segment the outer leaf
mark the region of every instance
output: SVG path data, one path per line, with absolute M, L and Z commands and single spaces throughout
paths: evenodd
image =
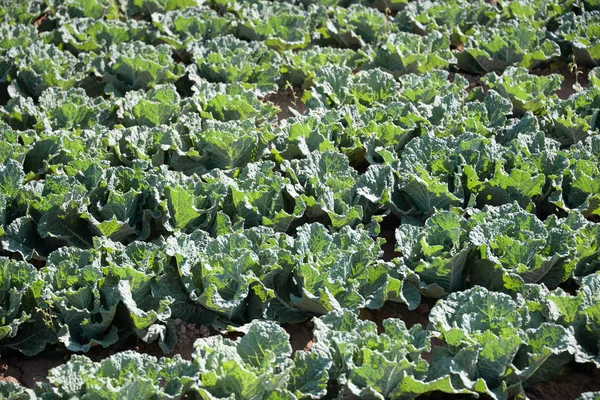
M 463 50 L 457 53 L 458 65 L 463 68 L 473 72 L 482 72 L 501 71 L 510 66 L 518 66 L 526 68 L 532 68 L 559 55 L 560 51 L 558 45 L 545 38 L 545 29 L 538 29 L 534 27 L 527 21 L 520 22 L 513 21 L 503 22 L 493 27 L 486 27 L 476 26 L 470 31 Z
M 260 42 L 245 42 L 230 36 L 224 36 L 189 48 L 197 65 L 200 76 L 212 82 L 232 83 L 239 82 L 249 89 L 256 87 L 263 94 L 277 90 L 275 83 L 279 80 L 279 66 L 281 59 L 278 54 L 270 50 Z
M 380 68 L 397 76 L 409 73 L 421 73 L 429 71 L 436 68 L 443 69 L 447 68 L 449 64 L 457 62 L 449 48 L 450 44 L 449 38 L 438 32 L 431 33 L 427 36 L 422 36 L 402 32 L 395 34 L 389 35 L 386 41 L 377 49 L 372 63 L 368 64 L 372 68 Z
M 104 91 L 121 95 L 129 90 L 133 90 L 153 88 L 160 84 L 173 83 L 182 76 L 184 72 L 183 67 L 172 59 L 170 47 L 165 45 L 153 46 L 147 45 L 140 41 L 133 41 L 110 46 L 109 58 L 105 60 L 106 64 L 100 72 L 101 76 L 109 84 Z
M 463 218 L 450 211 L 443 211 L 435 214 L 427 220 L 424 227 L 403 224 L 396 231 L 397 251 L 401 252 L 406 264 L 418 274 L 423 282 L 431 286 L 428 290 L 442 289 L 441 294 L 446 294 L 463 289 L 467 273 L 466 267 L 470 262 L 472 251 L 467 238 L 467 221 Z
M 555 94 L 560 88 L 563 80 L 562 76 L 555 74 L 548 76 L 538 76 L 530 75 L 525 68 L 508 67 L 501 76 L 491 73 L 484 76 L 483 80 L 489 87 L 498 91 L 502 96 L 511 100 L 516 114 L 523 115 L 526 111 L 530 111 L 537 115 L 541 115 L 547 112 L 546 107 L 550 99 L 555 98 Z
M 224 339 L 220 336 L 197 340 L 195 344 L 194 362 L 200 372 L 200 386 L 199 391 L 201 395 L 214 398 L 225 398 L 234 395 L 241 398 L 262 398 L 275 391 L 284 389 L 288 386 L 289 375 L 293 366 L 293 361 L 288 358 L 291 354 L 291 347 L 289 343 L 289 335 L 280 327 L 274 323 L 265 321 L 256 321 L 241 328 L 247 333 L 242 338 L 235 341 Z

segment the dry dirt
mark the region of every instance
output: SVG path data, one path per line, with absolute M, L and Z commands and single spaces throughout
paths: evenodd
M 590 365 L 580 366 L 574 371 L 568 371 L 567 373 L 552 381 L 537 383 L 526 389 L 527 396 L 531 400 L 573 400 L 580 396 L 581 393 L 591 391 L 600 391 L 600 370 Z
M 281 111 L 278 115 L 278 121 L 294 116 L 293 112 L 300 114 L 304 114 L 306 111 L 306 107 L 301 100 L 303 92 L 301 88 L 293 87 L 287 87 L 274 94 L 269 95 L 263 100 L 269 101 L 280 107 Z
M 282 326 L 290 336 L 290 344 L 291 344 L 293 353 L 292 356 L 299 350 L 310 351 L 314 342 L 313 335 L 313 324 L 311 321 L 307 321 L 307 322 L 295 324 L 286 324 Z
M 37 382 L 45 382 L 49 370 L 68 361 L 73 353 L 57 348 L 50 348 L 33 357 L 27 357 L 15 351 L 9 351 L 3 354 L 0 360 L 0 381 L 11 381 L 32 389 Z M 96 347 L 84 355 L 97 362 L 107 358 L 116 353 L 128 350 L 134 350 L 138 352 L 154 356 L 158 358 L 178 354 L 184 359 L 191 360 L 194 349 L 193 345 L 196 339 L 216 334 L 216 332 L 206 327 L 187 323 L 180 320 L 174 320 L 178 336 L 178 342 L 173 351 L 165 355 L 156 343 L 149 344 L 139 341 L 133 336 L 121 340 L 108 348 Z
M 194 344 L 197 339 L 210 336 L 214 334 L 208 327 L 191 324 L 178 319 L 174 321 L 177 328 L 178 338 L 179 339 L 171 355 L 179 354 L 183 359 L 191 360 L 194 349 Z
M 565 61 L 561 61 L 552 64 L 546 68 L 542 69 L 535 69 L 530 72 L 537 75 L 561 74 L 564 78 L 560 89 L 557 93 L 558 97 L 562 99 L 566 99 L 571 95 L 576 92 L 575 86 L 577 84 L 584 88 L 588 86 L 589 83 L 588 76 L 590 69 L 579 65 L 577 69 L 572 69 Z

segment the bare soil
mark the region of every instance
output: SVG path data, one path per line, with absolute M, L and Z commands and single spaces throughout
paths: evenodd
M 47 373 L 51 369 L 67 362 L 70 356 L 66 354 L 62 355 L 54 354 L 48 354 L 51 352 L 47 352 L 31 357 L 26 357 L 15 352 L 7 355 L 3 355 L 0 361 L 0 381 L 4 381 L 13 382 L 29 388 L 33 388 L 37 382 L 46 382 Z
M 382 308 L 376 310 L 362 309 L 360 311 L 359 317 L 364 320 L 370 320 L 376 323 L 379 332 L 383 332 L 383 320 L 390 318 L 397 318 L 403 320 L 408 328 L 410 328 L 418 323 L 424 328 L 426 328 L 429 322 L 428 317 L 431 307 L 435 304 L 435 300 L 422 298 L 424 299 L 419 306 L 414 310 L 410 310 L 405 304 L 389 302 L 386 302 Z
M 56 347 L 47 349 L 38 355 L 31 357 L 25 356 L 15 351 L 6 351 L 0 359 L 0 381 L 11 381 L 28 388 L 33 388 L 37 382 L 47 382 L 47 375 L 49 370 L 67 362 L 73 353 Z M 145 343 L 132 336 L 120 340 L 109 348 L 95 347 L 84 355 L 96 362 L 106 359 L 116 353 L 128 350 L 132 350 L 159 358 L 161 357 L 179 355 L 184 359 L 191 360 L 196 339 L 216 334 L 217 332 L 206 327 L 187 323 L 180 320 L 174 321 L 177 330 L 178 342 L 173 351 L 165 355 L 157 343 Z
M 312 321 L 307 321 L 303 323 L 293 324 L 287 324 L 282 326 L 290 336 L 290 341 L 292 348 L 293 353 L 292 356 L 298 351 L 302 350 L 305 351 L 310 351 L 314 342 L 313 333 L 313 325 Z
M 278 120 L 280 121 L 294 116 L 293 111 L 303 115 L 306 111 L 306 106 L 301 100 L 303 92 L 301 88 L 293 87 L 287 87 L 280 90 L 276 93 L 267 96 L 264 100 L 269 101 L 278 106 L 281 110 L 278 116 Z
M 551 64 L 547 67 L 542 69 L 535 69 L 531 71 L 531 73 L 542 76 L 553 74 L 561 74 L 564 78 L 560 89 L 557 93 L 557 96 L 562 99 L 566 99 L 573 94 L 576 93 L 576 87 L 578 84 L 581 88 L 585 88 L 588 86 L 589 82 L 588 76 L 590 69 L 583 66 L 577 66 L 577 68 L 573 68 L 567 63 L 561 60 Z
M 191 360 L 194 350 L 194 344 L 197 339 L 210 336 L 214 334 L 208 327 L 191 324 L 178 319 L 174 322 L 177 329 L 178 337 L 178 342 L 173 351 L 170 355 L 179 354 L 183 359 Z
M 567 371 L 567 373 L 554 380 L 545 382 L 540 382 L 533 385 L 526 389 L 527 396 L 531 400 L 544 400 L 548 399 L 557 400 L 573 400 L 579 397 L 582 393 L 592 391 L 600 391 L 600 370 L 591 365 L 577 366 L 575 371 Z

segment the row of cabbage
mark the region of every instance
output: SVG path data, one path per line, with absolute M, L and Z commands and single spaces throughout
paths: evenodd
M 70 351 L 85 352 L 95 345 L 110 346 L 120 338 L 135 334 L 145 342 L 157 341 L 165 352 L 171 351 L 178 340 L 172 322 L 178 318 L 192 324 L 209 325 L 218 320 L 240 323 L 254 319 L 269 319 L 281 322 L 296 322 L 334 310 L 369 308 L 379 309 L 387 300 L 406 303 L 415 309 L 420 301 L 418 277 L 398 261 L 392 263 L 380 261 L 380 242 L 372 238 L 365 230 L 346 227 L 333 235 L 322 224 L 303 224 L 295 238 L 262 226 L 212 238 L 201 229 L 189 234 L 179 233 L 166 239 L 149 243 L 138 241 L 126 246 L 104 239 L 96 239 L 92 248 L 84 250 L 73 247 L 63 247 L 50 255 L 45 266 L 38 270 L 32 264 L 1 257 L 2 285 L 2 346 L 20 351 L 28 355 L 37 354 L 49 344 L 59 344 Z
M 573 212 L 595 223 L 600 213 L 599 144 L 596 125 L 600 90 L 597 68 L 590 73 L 591 87 L 563 101 L 532 90 L 522 102 L 508 91 L 523 92 L 532 83 L 547 84 L 559 76 L 531 77 L 522 70 L 509 70 L 495 81 L 498 90 L 474 91 L 467 95 L 465 82 L 458 76 L 450 83 L 444 70 L 408 77 L 401 84 L 390 75 L 377 70 L 353 74 L 341 67 L 329 67 L 306 94 L 308 114 L 286 119 L 276 125 L 266 122 L 277 111 L 271 103 L 262 102 L 236 85 L 198 83 L 195 95 L 182 100 L 173 86 L 164 86 L 145 92 L 129 92 L 121 103 L 90 98 L 77 89 L 62 92 L 47 88 L 37 106 L 28 97 L 19 108 L 3 107 L 6 120 L 0 133 L 0 240 L 4 249 L 28 259 L 44 260 L 54 250 L 66 245 L 89 248 L 94 237 L 103 237 L 123 243 L 169 236 L 174 232 L 201 229 L 214 235 L 236 229 L 262 225 L 291 234 L 304 223 L 320 222 L 335 229 L 362 224 L 377 236 L 379 221 L 391 213 L 412 224 L 421 224 L 437 210 L 477 208 L 513 203 L 543 219 L 550 215 L 565 217 Z M 526 110 L 521 119 L 513 118 L 519 106 Z M 245 103 L 238 93 L 246 94 L 255 103 Z M 359 173 L 350 166 L 364 166 L 364 173 Z M 237 117 L 213 119 L 232 113 Z
M 181 231 L 189 233 L 198 229 L 216 235 L 254 226 L 267 226 L 277 231 L 293 234 L 303 223 L 320 222 L 335 230 L 362 224 L 374 235 L 379 234 L 379 222 L 391 213 L 401 217 L 405 224 L 422 225 L 437 210 L 453 210 L 462 215 L 467 209 L 515 203 L 536 219 L 536 214 L 551 217 L 543 223 L 568 217 L 576 227 L 588 222 L 595 227 L 599 210 L 598 179 L 598 142 L 596 135 L 564 151 L 540 133 L 519 134 L 508 146 L 503 147 L 492 139 L 472 134 L 461 139 L 418 137 L 409 142 L 399 158 L 391 163 L 371 165 L 361 176 L 351 168 L 348 158 L 341 152 L 316 150 L 299 159 L 278 163 L 268 160 L 250 163 L 242 168 L 226 171 L 215 169 L 201 176 L 168 169 L 166 165 L 145 169 L 139 166 L 114 166 L 96 159 L 84 159 L 89 153 L 79 152 L 86 145 L 60 130 L 53 135 L 41 135 L 24 157 L 7 159 L 0 169 L 0 240 L 4 250 L 20 254 L 24 259 L 45 260 L 51 252 L 63 246 L 92 247 L 93 237 L 102 237 L 126 244 L 133 241 L 149 241 Z M 171 157 L 181 166 L 188 159 Z M 151 132 L 164 134 L 160 129 Z
M 343 48 L 363 48 L 376 53 L 383 62 L 406 57 L 408 62 L 392 64 L 409 72 L 421 71 L 432 63 L 439 67 L 458 62 L 461 67 L 475 72 L 501 70 L 510 65 L 532 67 L 555 56 L 574 53 L 582 63 L 597 65 L 599 44 L 595 30 L 598 24 L 600 7 L 595 0 L 563 0 L 559 1 L 537 0 L 502 1 L 495 2 L 455 0 L 441 3 L 414 1 L 361 1 L 357 2 L 317 1 L 278 2 L 272 1 L 210 1 L 205 3 L 197 0 L 166 1 L 148 0 L 112 1 L 40 0 L 32 2 L 9 2 L 4 9 L 5 17 L 18 22 L 29 22 L 48 10 L 53 14 L 43 22 L 42 29 L 52 31 L 46 36 L 47 40 L 65 44 L 68 49 L 76 53 L 106 49 L 113 44 L 136 40 L 167 44 L 176 51 L 190 54 L 190 45 L 231 33 L 244 40 L 262 42 L 269 48 L 278 51 L 302 49 L 314 44 L 334 45 Z M 398 11 L 392 16 L 370 6 L 386 4 L 389 11 Z M 422 45 L 430 54 L 419 54 Z M 450 44 L 459 49 L 453 53 L 449 48 Z M 421 57 L 420 64 L 409 62 Z
M 562 88 L 562 75 L 535 76 L 520 68 L 508 67 L 501 77 L 492 72 L 480 78 L 485 87 L 469 91 L 469 82 L 460 75 L 452 75 L 446 71 L 436 70 L 421 74 L 408 74 L 398 78 L 378 69 L 356 72 L 347 67 L 331 65 L 314 70 L 311 88 L 303 92 L 302 99 L 294 100 L 298 108 L 301 102 L 306 105 L 308 115 L 319 119 L 317 126 L 322 131 L 341 124 L 351 132 L 324 133 L 327 139 L 351 156 L 368 146 L 364 131 L 370 122 L 393 124 L 400 148 L 414 135 L 456 136 L 466 132 L 480 133 L 485 136 L 495 136 L 502 142 L 511 141 L 505 129 L 517 126 L 520 119 L 538 127 L 548 137 L 559 141 L 563 147 L 570 146 L 588 136 L 599 127 L 597 108 L 600 101 L 600 69 L 593 69 L 589 74 L 590 85 L 566 99 L 559 99 L 556 94 Z M 147 90 L 129 90 L 123 97 L 109 98 L 89 96 L 82 88 L 49 87 L 32 79 L 27 86 L 40 96 L 31 97 L 19 94 L 7 101 L 0 111 L 3 122 L 16 130 L 79 130 L 97 128 L 101 130 L 171 125 L 182 134 L 187 129 L 200 129 L 208 120 L 244 122 L 269 131 L 265 138 L 268 142 L 281 135 L 276 128 L 279 108 L 266 101 L 255 91 L 240 83 L 211 83 L 199 74 L 195 65 L 188 68 L 186 92 L 177 84 L 163 84 Z M 278 125 L 307 121 L 298 115 L 299 119 L 289 118 Z M 388 144 L 380 139 L 372 146 L 384 146 Z M 144 75 L 132 70 L 132 76 L 142 79 Z M 47 77 L 57 78 L 52 70 Z M 535 123 L 530 114 L 539 118 Z M 219 168 L 231 168 L 229 164 Z
M 486 89 L 469 90 L 469 82 L 459 74 L 455 76 L 445 71 L 435 70 L 422 74 L 407 74 L 398 79 L 378 69 L 354 73 L 349 67 L 329 66 L 314 70 L 312 88 L 303 92 L 302 101 L 296 98 L 296 108 L 303 102 L 308 109 L 306 114 L 320 118 L 319 125 L 342 124 L 352 132 L 338 132 L 336 145 L 346 147 L 353 153 L 366 146 L 366 133 L 354 131 L 367 125 L 372 120 L 379 125 L 386 122 L 396 127 L 400 147 L 413 135 L 455 136 L 467 131 L 498 137 L 502 141 L 510 141 L 512 137 L 501 137 L 507 127 L 514 127 L 520 119 L 539 126 L 546 136 L 557 140 L 564 146 L 572 145 L 596 131 L 599 124 L 596 109 L 600 100 L 600 69 L 593 69 L 589 74 L 590 85 L 566 99 L 559 99 L 556 94 L 562 87 L 562 75 L 534 76 L 522 68 L 508 68 L 501 76 L 491 73 L 481 77 Z M 278 108 L 240 83 L 212 83 L 198 75 L 197 68 L 193 66 L 188 69 L 186 93 L 182 93 L 181 87 L 173 84 L 159 85 L 151 89 L 129 91 L 121 98 L 90 97 L 82 88 L 71 88 L 28 86 L 34 91 L 41 89 L 37 98 L 19 95 L 7 101 L 0 111 L 4 123 L 17 130 L 78 130 L 95 128 L 152 127 L 172 124 L 176 130 L 183 131 L 185 127 L 201 130 L 202 121 L 246 121 L 263 130 L 276 131 Z M 279 125 L 305 120 L 288 118 Z M 360 142 L 355 149 L 351 147 L 353 139 Z M 528 112 L 540 119 L 534 123 Z M 381 139 L 376 145 L 385 146 Z
M 129 351 L 116 354 L 100 362 L 93 362 L 85 356 L 73 356 L 69 362 L 50 371 L 47 383 L 38 384 L 33 391 L 3 381 L 0 392 L 17 399 L 103 398 L 107 399 L 160 398 L 178 399 L 183 398 L 228 399 L 232 398 L 317 399 L 336 392 L 343 396 L 380 399 L 389 398 L 413 398 L 432 391 L 454 394 L 485 394 L 494 399 L 525 398 L 524 386 L 556 376 L 571 361 L 599 364 L 600 321 L 598 315 L 600 280 L 598 274 L 585 277 L 577 294 L 570 295 L 561 290 L 549 291 L 540 285 L 528 285 L 515 298 L 479 287 L 451 295 L 441 301 L 431 310 L 429 327 L 425 330 L 418 324 L 409 329 L 401 319 L 386 319 L 380 332 L 374 322 L 360 319 L 350 310 L 332 312 L 313 321 L 315 342 L 310 350 L 292 353 L 288 334 L 275 322 L 255 321 L 231 330 L 242 338 L 233 339 L 216 336 L 197 340 L 191 362 L 178 357 L 161 359 Z M 443 339 L 445 346 L 431 346 L 434 339 Z M 581 398 L 595 398 L 590 392 Z
M 348 8 L 311 5 L 306 8 L 283 2 L 257 2 L 239 3 L 224 13 L 215 11 L 207 5 L 153 14 L 146 20 L 106 19 L 118 2 L 78 2 L 70 0 L 49 2 L 49 8 L 39 5 L 38 14 L 47 9 L 51 13 L 41 26 L 15 24 L 10 9 L 0 33 L 0 82 L 11 81 L 10 95 L 38 98 L 46 87 L 70 88 L 79 86 L 95 96 L 104 93 L 119 97 L 132 90 L 149 89 L 161 84 L 176 82 L 186 75 L 186 65 L 193 65 L 201 76 L 213 82 L 240 83 L 263 94 L 275 91 L 286 83 L 301 84 L 310 80 L 320 66 L 344 64 L 351 68 L 380 69 L 398 76 L 455 66 L 477 74 L 503 70 L 510 66 L 532 68 L 546 64 L 560 57 L 570 61 L 573 55 L 580 65 L 596 66 L 600 61 L 600 42 L 596 33 L 600 22 L 600 10 L 593 10 L 594 6 L 567 1 L 559 3 L 540 0 L 502 2 L 492 5 L 486 1 L 410 2 L 395 18 L 357 3 Z M 36 2 L 15 2 L 14 7 L 24 6 L 35 7 Z M 178 5 L 184 7 L 197 2 L 189 0 Z M 546 25 L 556 25 L 546 31 Z
M 380 309 L 386 301 L 404 303 L 412 310 L 420 304 L 422 295 L 437 298 L 475 286 L 518 296 L 538 282 L 537 288 L 556 287 L 573 275 L 580 283 L 594 276 L 600 262 L 597 250 L 600 228 L 575 212 L 563 220 L 552 216 L 543 222 L 515 204 L 465 210 L 465 217 L 457 210 L 437 212 L 422 226 L 405 223 L 396 230 L 398 249 L 403 254 L 388 262 L 381 260 L 381 239 L 375 239 L 361 225 L 355 229 L 346 226 L 333 234 L 320 223 L 303 224 L 293 237 L 264 226 L 221 233 L 215 238 L 199 228 L 188 234 L 180 231 L 152 242 L 136 241 L 126 246 L 104 238 L 94 238 L 91 248 L 63 247 L 51 253 L 45 266 L 38 270 L 27 262 L 2 258 L 2 347 L 18 350 L 30 355 L 42 351 L 47 344 L 59 343 L 70 351 L 87 351 L 95 345 L 108 346 L 133 333 L 146 342 L 158 341 L 165 352 L 171 351 L 177 340 L 172 321 L 177 318 L 196 324 L 209 325 L 217 321 L 241 323 L 254 319 L 269 319 L 283 323 L 305 321 L 309 316 L 364 308 Z

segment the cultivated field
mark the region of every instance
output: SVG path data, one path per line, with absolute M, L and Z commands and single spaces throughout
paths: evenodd
M 0 261 L 0 398 L 15 399 L 474 399 L 600 399 L 600 67 L 600 3 L 596 0 L 313 0 L 0 0 Z

